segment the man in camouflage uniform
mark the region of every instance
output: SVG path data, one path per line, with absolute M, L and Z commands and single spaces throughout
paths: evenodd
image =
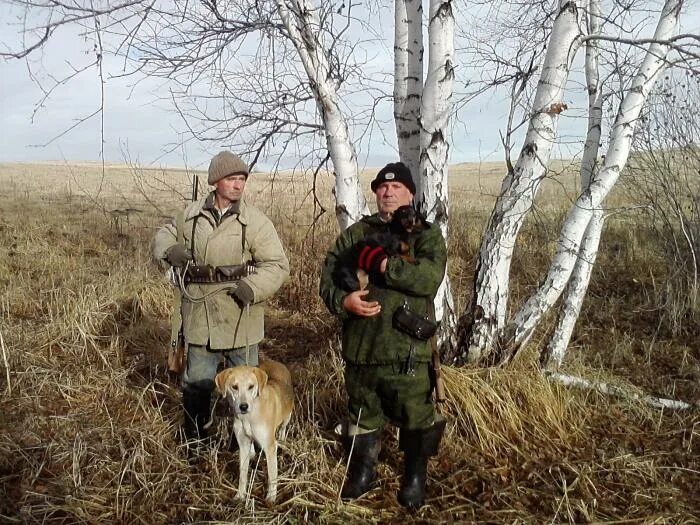
M 423 506 L 428 458 L 436 455 L 446 422 L 436 414 L 431 397 L 433 389 L 430 345 L 395 328 L 392 322 L 393 313 L 405 302 L 413 312 L 430 316 L 432 302 L 444 275 L 447 256 L 445 242 L 438 227 L 430 225 L 415 238 L 410 247 L 411 260 L 396 256 L 390 256 L 380 248 L 372 247 L 371 256 L 358 257 L 357 245 L 369 235 L 386 231 L 393 212 L 401 206 L 411 204 L 416 190 L 410 171 L 403 163 L 392 163 L 381 169 L 371 185 L 376 198 L 378 213 L 361 219 L 341 234 L 326 257 L 320 284 L 320 294 L 329 310 L 342 320 L 342 353 L 345 363 L 345 379 L 350 419 L 344 441 L 347 453 L 352 446 L 347 477 L 341 496 L 346 499 L 356 498 L 368 491 L 374 479 L 382 429 L 388 421 L 400 427 L 399 445 L 404 454 L 404 472 L 398 499 L 402 505 L 414 509 Z M 355 267 L 360 266 L 370 274 L 369 289 L 347 292 L 338 281 L 337 269 L 342 266 Z
M 274 226 L 265 214 L 242 199 L 249 172 L 248 165 L 232 152 L 224 151 L 212 158 L 208 172 L 208 183 L 216 189 L 204 197 L 188 205 L 181 216 L 157 231 L 153 245 L 153 258 L 167 266 L 182 268 L 202 267 L 229 268 L 250 262 L 255 264 L 256 270 L 240 279 L 218 282 L 188 282 L 182 296 L 182 329 L 187 348 L 187 363 L 182 379 L 185 436 L 188 441 L 207 438 L 203 425 L 208 421 L 215 374 L 221 361 L 227 367 L 241 365 L 258 366 L 258 344 L 264 336 L 264 304 L 278 289 L 289 274 L 289 263 Z M 178 221 L 182 226 L 182 242 L 178 242 Z

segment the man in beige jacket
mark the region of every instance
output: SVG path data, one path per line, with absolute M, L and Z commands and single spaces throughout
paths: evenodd
M 208 172 L 208 183 L 216 189 L 205 197 L 188 205 L 181 216 L 157 231 L 153 245 L 153 257 L 165 265 L 181 269 L 185 284 L 182 296 L 182 331 L 188 350 L 186 367 L 182 379 L 185 436 L 188 441 L 207 437 L 204 425 L 208 420 L 215 375 L 221 360 L 226 367 L 248 364 L 255 367 L 258 363 L 258 344 L 264 336 L 264 302 L 276 292 L 289 274 L 289 263 L 274 226 L 262 211 L 245 202 L 243 195 L 249 172 L 248 166 L 241 158 L 228 151 L 222 151 L 211 160 Z M 248 263 L 255 264 L 255 272 L 244 272 L 229 279 L 225 274 Z M 202 277 L 194 272 L 200 268 L 211 269 L 216 275 Z M 182 242 L 178 242 L 178 224 L 182 225 Z

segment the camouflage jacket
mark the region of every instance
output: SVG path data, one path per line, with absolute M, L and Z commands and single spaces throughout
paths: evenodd
M 351 364 L 399 364 L 405 361 L 413 346 L 417 362 L 430 362 L 431 350 L 427 342 L 421 341 L 395 329 L 392 323 L 393 314 L 405 301 L 414 312 L 427 315 L 429 301 L 433 300 L 444 275 L 447 257 L 446 244 L 438 227 L 431 225 L 417 236 L 410 246 L 410 254 L 416 262 L 409 262 L 397 256 L 389 257 L 385 273 L 381 282 L 371 282 L 369 286 L 369 299 L 379 301 L 382 311 L 376 316 L 368 318 L 357 317 L 347 312 L 342 306 L 342 300 L 349 293 L 341 288 L 334 274 L 339 265 L 355 266 L 356 251 L 352 248 L 366 236 L 387 230 L 388 226 L 376 214 L 362 219 L 350 227 L 340 235 L 326 257 L 320 281 L 320 295 L 330 312 L 338 316 L 342 322 L 342 350 L 344 359 Z

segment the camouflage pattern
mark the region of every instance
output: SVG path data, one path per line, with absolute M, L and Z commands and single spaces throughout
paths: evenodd
M 405 429 L 425 429 L 433 425 L 436 415 L 431 399 L 432 386 L 430 365 L 431 349 L 428 342 L 421 341 L 395 329 L 392 323 L 393 312 L 405 302 L 414 312 L 427 315 L 428 301 L 432 302 L 444 275 L 447 257 L 446 245 L 439 229 L 431 224 L 411 242 L 410 254 L 416 262 L 409 262 L 397 256 L 389 257 L 385 274 L 369 285 L 369 299 L 379 301 L 382 310 L 377 316 L 366 318 L 354 316 L 343 309 L 342 302 L 347 293 L 334 279 L 338 265 L 356 266 L 354 246 L 366 236 L 386 230 L 388 226 L 376 214 L 364 218 L 341 234 L 326 257 L 320 283 L 320 294 L 329 310 L 342 320 L 342 354 L 346 363 L 345 384 L 348 396 L 349 423 L 356 424 L 365 431 L 384 427 L 384 423 L 391 422 Z
M 433 225 L 418 235 L 410 249 L 410 255 L 415 259 L 415 263 L 409 262 L 397 256 L 389 257 L 385 273 L 381 282 L 370 283 L 369 299 L 376 300 L 382 305 L 380 315 L 369 318 L 355 317 L 342 308 L 342 301 L 348 292 L 340 288 L 333 278 L 336 265 L 356 266 L 353 246 L 370 234 L 387 230 L 387 224 L 377 214 L 363 218 L 340 235 L 327 255 L 322 272 L 320 284 L 320 294 L 330 312 L 338 316 L 343 322 L 342 350 L 345 361 L 352 364 L 372 364 L 391 365 L 405 362 L 413 346 L 416 362 L 430 362 L 431 350 L 429 344 L 411 337 L 395 329 L 392 324 L 393 312 L 406 301 L 413 312 L 427 315 L 428 301 L 432 301 L 443 278 L 446 266 L 447 254 L 445 243 L 439 228 Z
M 429 364 L 423 363 L 417 365 L 415 375 L 406 375 L 401 366 L 393 365 L 382 366 L 376 365 L 346 365 L 345 376 L 350 422 L 368 430 L 383 428 L 385 424 L 389 422 L 409 430 L 424 429 L 431 426 L 435 419 L 435 412 L 431 397 L 432 387 Z

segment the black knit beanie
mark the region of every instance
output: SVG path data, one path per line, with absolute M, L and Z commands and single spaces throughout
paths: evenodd
M 385 182 L 392 181 L 399 182 L 406 186 L 414 196 L 416 192 L 416 187 L 409 168 L 403 162 L 398 162 L 394 163 L 390 163 L 380 170 L 375 178 L 371 183 L 371 188 L 374 193 L 378 186 Z

